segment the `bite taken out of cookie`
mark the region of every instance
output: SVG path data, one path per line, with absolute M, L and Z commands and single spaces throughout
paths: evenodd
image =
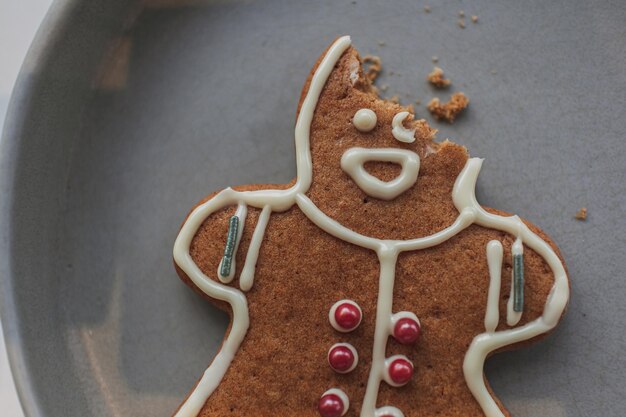
M 350 416 L 355 417 L 510 416 L 504 405 L 494 395 L 483 373 L 485 359 L 496 352 L 523 347 L 549 333 L 559 323 L 569 299 L 569 283 L 564 263 L 554 243 L 540 229 L 517 216 L 481 206 L 475 198 L 475 185 L 484 160 L 470 157 L 465 148 L 450 142 L 435 143 L 435 130 L 399 105 L 379 99 L 361 68 L 361 61 L 348 36 L 337 38 L 318 60 L 305 84 L 298 109 L 295 130 L 297 177 L 287 185 L 241 185 L 211 194 L 195 206 L 184 222 L 174 245 L 174 263 L 183 282 L 232 316 L 222 347 L 175 413 L 176 417 Z

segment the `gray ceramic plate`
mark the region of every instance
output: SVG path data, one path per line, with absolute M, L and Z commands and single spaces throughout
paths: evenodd
M 21 398 L 28 416 L 168 416 L 211 360 L 228 320 L 178 281 L 170 260 L 173 241 L 184 215 L 202 196 L 230 184 L 285 182 L 295 174 L 292 128 L 300 89 L 315 59 L 335 36 L 349 33 L 361 52 L 381 55 L 386 71 L 378 85 L 388 84 L 387 96 L 398 94 L 405 103 L 437 94 L 424 83 L 433 56 L 472 101 L 470 111 L 451 126 L 437 124 L 440 139 L 449 137 L 469 147 L 473 155 L 486 158 L 478 190 L 481 203 L 520 214 L 544 228 L 559 244 L 569 265 L 573 291 L 570 311 L 559 329 L 544 342 L 528 350 L 494 357 L 486 369 L 496 391 L 515 416 L 626 416 L 625 247 L 626 237 L 626 3 L 618 1 L 508 2 L 446 0 L 432 3 L 430 15 L 415 1 L 333 0 L 319 2 L 152 0 L 141 1 L 57 1 L 33 45 L 14 94 L 1 149 L 0 209 L 2 306 L 7 343 Z M 463 29 L 457 26 L 458 10 L 480 18 Z M 586 223 L 572 219 L 582 205 L 590 210 Z M 417 114 L 427 117 L 423 104 Z

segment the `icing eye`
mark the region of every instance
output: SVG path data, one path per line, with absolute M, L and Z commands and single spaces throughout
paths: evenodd
M 403 126 L 402 123 L 409 115 L 409 112 L 401 112 L 395 115 L 392 121 L 392 133 L 395 139 L 401 142 L 407 143 L 411 143 L 415 141 L 415 135 L 416 129 L 408 129 Z
M 374 129 L 376 125 L 377 121 L 377 117 L 375 113 L 370 109 L 364 109 L 357 110 L 353 118 L 353 124 L 359 131 L 364 132 L 368 132 Z

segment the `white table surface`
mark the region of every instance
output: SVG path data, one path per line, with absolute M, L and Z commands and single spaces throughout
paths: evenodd
M 11 91 L 25 55 L 40 24 L 52 0 L 0 0 L 0 132 L 2 129 Z M 0 408 L 3 417 L 22 417 L 23 415 L 13 382 L 7 358 L 3 334 L 0 331 Z

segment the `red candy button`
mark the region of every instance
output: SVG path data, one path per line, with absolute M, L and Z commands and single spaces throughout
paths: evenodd
M 413 374 L 414 369 L 412 363 L 407 359 L 403 357 L 399 356 L 390 361 L 388 367 L 388 371 L 389 377 L 393 385 L 400 386 L 405 384 L 409 382 Z
M 343 329 L 348 330 L 352 330 L 356 328 L 359 324 L 361 320 L 361 313 L 359 309 L 354 305 L 350 303 L 344 303 L 339 305 L 335 311 L 335 320 L 339 326 Z
M 330 311 L 329 316 L 331 323 L 336 330 L 343 332 L 348 332 L 357 328 L 362 319 L 362 313 L 360 307 L 355 302 L 348 300 L 342 300 L 334 304 Z
M 418 322 L 413 319 L 408 317 L 398 319 L 394 327 L 393 333 L 393 337 L 400 343 L 406 345 L 415 343 L 418 339 L 420 335 L 420 326 Z
M 319 401 L 318 408 L 319 412 L 322 417 L 341 417 L 344 413 L 344 406 L 343 402 L 339 396 L 333 393 L 329 393 L 322 396 Z
M 346 373 L 352 371 L 356 366 L 358 359 L 355 348 L 346 343 L 339 343 L 332 346 L 328 354 L 328 361 L 332 369 L 339 373 Z

